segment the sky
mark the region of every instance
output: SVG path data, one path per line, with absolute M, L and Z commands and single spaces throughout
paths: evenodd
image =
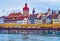
M 50 10 L 54 9 L 52 10 L 56 10 L 60 9 L 60 0 L 0 0 L 0 16 L 6 16 L 10 14 L 12 12 L 24 12 L 22 10 L 24 6 L 25 3 L 27 3 L 30 10 L 30 12 L 28 13 L 32 14 L 32 9 L 35 8 L 36 13 L 47 12 L 47 9 L 50 8 L 52 9 Z

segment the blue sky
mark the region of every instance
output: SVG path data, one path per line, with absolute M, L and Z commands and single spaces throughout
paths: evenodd
M 18 11 L 22 12 L 22 8 L 23 8 L 25 3 L 27 2 L 30 9 L 30 15 L 32 13 L 32 9 L 35 8 L 36 12 L 36 13 L 45 12 L 46 12 L 48 8 L 50 8 L 54 10 L 60 9 L 60 0 L 0 0 L 0 16 L 9 15 L 10 12 L 18 12 Z

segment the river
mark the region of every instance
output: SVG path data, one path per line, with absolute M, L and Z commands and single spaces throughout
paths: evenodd
M 34 34 L 0 34 L 0 41 L 60 41 L 60 37 L 54 36 L 46 36 Z

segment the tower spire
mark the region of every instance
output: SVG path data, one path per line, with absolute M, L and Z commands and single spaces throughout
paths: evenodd
M 27 6 L 27 3 L 25 3 L 25 6 Z
M 48 8 L 48 11 L 50 11 L 50 8 Z
M 35 11 L 35 10 L 34 7 L 32 12 L 34 15 Z

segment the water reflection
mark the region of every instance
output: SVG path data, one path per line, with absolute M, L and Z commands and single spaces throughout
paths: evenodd
M 53 37 L 49 36 L 46 36 L 34 34 L 28 34 L 25 33 L 21 34 L 0 34 L 0 41 L 60 41 L 60 37 L 56 37 L 52 36 Z

